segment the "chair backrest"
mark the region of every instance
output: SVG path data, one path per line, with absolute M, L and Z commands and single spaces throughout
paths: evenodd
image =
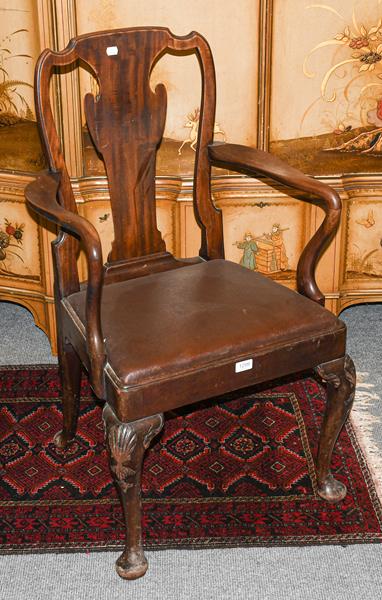
M 165 126 L 167 95 L 163 84 L 157 85 L 154 93 L 150 87 L 149 79 L 154 65 L 164 53 L 185 54 L 195 53 L 199 61 L 202 77 L 202 87 L 197 151 L 195 160 L 194 203 L 195 215 L 202 232 L 201 256 L 205 258 L 220 258 L 223 254 L 222 220 L 220 212 L 212 204 L 210 188 L 210 167 L 207 151 L 208 144 L 212 142 L 215 113 L 215 78 L 213 61 L 210 49 L 204 38 L 195 31 L 184 37 L 177 37 L 165 28 L 144 27 L 91 33 L 72 39 L 65 50 L 58 52 L 45 50 L 41 55 L 36 66 L 35 85 L 36 111 L 40 132 L 50 169 L 61 172 L 61 183 L 59 191 L 59 201 L 67 210 L 76 211 L 76 204 L 54 121 L 49 96 L 49 82 L 54 67 L 78 66 L 81 60 L 91 69 L 98 82 L 99 95 L 86 94 L 84 101 L 86 121 L 93 141 L 104 161 L 108 180 L 115 235 L 108 264 L 118 264 L 140 257 L 165 252 L 165 244 L 157 227 L 155 201 L 155 174 L 156 154 Z M 68 242 L 64 260 L 74 266 L 74 245 Z

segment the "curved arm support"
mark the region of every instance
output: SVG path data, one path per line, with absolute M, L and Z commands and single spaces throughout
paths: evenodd
M 86 340 L 88 353 L 90 361 L 90 372 L 93 389 L 99 397 L 104 398 L 103 370 L 105 361 L 105 346 L 102 331 L 100 310 L 103 279 L 103 265 L 101 243 L 98 233 L 92 224 L 82 217 L 63 208 L 57 201 L 57 194 L 60 183 L 60 174 L 44 172 L 25 188 L 25 195 L 28 206 L 39 214 L 58 225 L 64 230 L 79 237 L 83 244 L 87 260 L 88 274 L 88 282 L 86 296 Z
M 297 285 L 299 293 L 323 305 L 325 299 L 323 293 L 319 290 L 315 278 L 315 271 L 317 263 L 322 253 L 334 236 L 339 225 L 341 213 L 341 201 L 336 191 L 322 182 L 307 176 L 276 157 L 266 152 L 249 147 L 233 144 L 224 144 L 218 143 L 209 145 L 209 159 L 213 165 L 246 173 L 252 177 L 260 175 L 266 176 L 277 182 L 306 193 L 313 195 L 321 200 L 326 213 L 324 220 L 304 249 L 300 258 L 297 269 Z

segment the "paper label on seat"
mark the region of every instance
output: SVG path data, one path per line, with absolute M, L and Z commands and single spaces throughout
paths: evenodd
M 245 359 L 247 360 L 240 361 L 235 364 L 235 372 L 237 373 L 252 369 L 253 367 L 253 359 Z
M 106 48 L 106 52 L 108 56 L 114 56 L 118 54 L 118 47 L 116 46 L 111 46 Z

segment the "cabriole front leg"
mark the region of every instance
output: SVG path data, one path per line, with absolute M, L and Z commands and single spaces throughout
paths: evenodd
M 116 562 L 116 570 L 121 577 L 127 579 L 135 579 L 144 575 L 148 567 L 142 546 L 141 513 L 141 472 L 144 453 L 154 436 L 162 429 L 164 421 L 162 413 L 132 422 L 126 423 L 119 421 L 111 407 L 106 403 L 103 412 L 103 418 L 105 426 L 105 437 L 110 456 L 111 471 L 120 494 L 126 527 L 126 538 L 125 549 Z
M 341 430 L 350 412 L 354 398 L 356 378 L 354 363 L 346 354 L 343 358 L 317 366 L 316 371 L 320 378 L 327 383 L 327 403 L 322 425 L 318 448 L 316 467 L 317 472 L 318 494 L 326 500 L 334 502 L 342 500 L 346 495 L 346 486 L 334 478 L 330 470 L 330 465 L 334 446 Z

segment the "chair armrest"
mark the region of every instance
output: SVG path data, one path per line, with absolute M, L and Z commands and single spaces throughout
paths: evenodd
M 218 143 L 209 145 L 209 157 L 211 164 L 246 173 L 251 176 L 264 175 L 277 182 L 319 198 L 323 203 L 326 214 L 322 223 L 302 252 L 297 268 L 297 288 L 300 293 L 319 303 L 324 305 L 325 297 L 318 287 L 315 278 L 315 271 L 317 263 L 322 253 L 334 236 L 339 225 L 341 214 L 341 199 L 335 190 L 323 183 L 304 174 L 278 158 L 266 152 L 249 147 L 233 144 Z
M 44 172 L 26 187 L 25 192 L 26 202 L 28 206 L 39 214 L 58 225 L 64 230 L 79 237 L 83 244 L 87 261 L 88 273 L 88 280 L 86 296 L 86 343 L 90 362 L 91 378 L 92 384 L 97 394 L 103 389 L 103 369 L 105 361 L 105 347 L 101 324 L 100 307 L 103 279 L 103 266 L 101 242 L 97 231 L 91 223 L 79 215 L 63 208 L 57 201 L 57 194 L 60 183 L 60 174 Z

